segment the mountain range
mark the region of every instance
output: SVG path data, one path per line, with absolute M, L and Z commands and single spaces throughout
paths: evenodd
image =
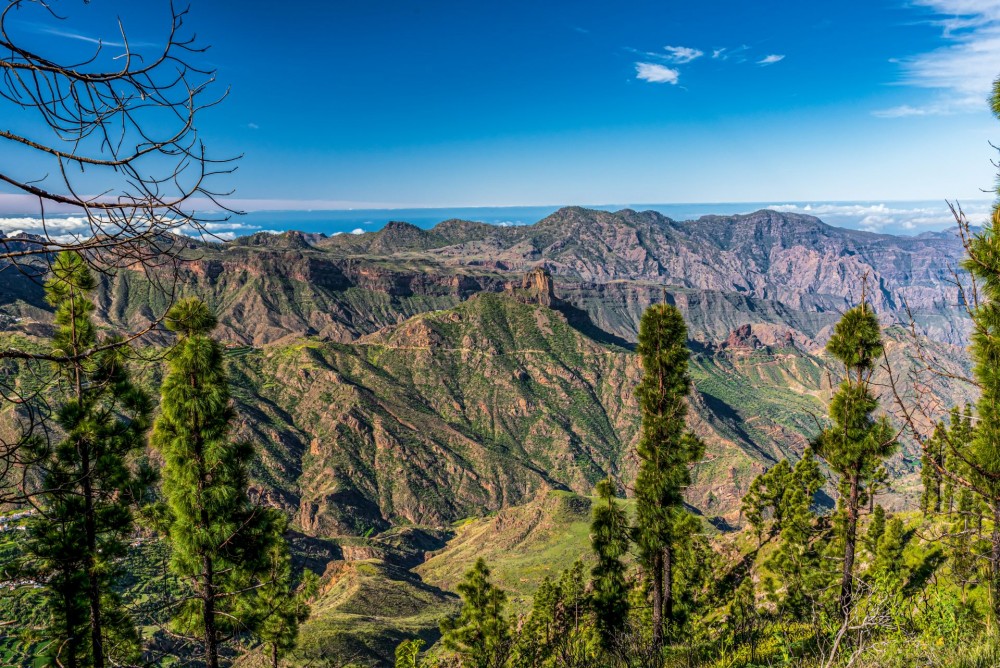
M 835 375 L 821 349 L 840 313 L 866 296 L 879 314 L 904 370 L 916 343 L 941 349 L 939 357 L 961 367 L 970 325 L 953 280 L 964 250 L 959 236 L 948 232 L 902 237 L 835 228 L 813 217 L 771 211 L 677 222 L 651 211 L 606 212 L 568 207 L 531 226 L 504 227 L 451 219 L 426 230 L 399 221 L 363 235 L 257 234 L 226 243 L 187 241 L 178 292 L 205 298 L 221 318 L 218 333 L 228 344 L 245 427 L 266 444 L 259 479 L 310 533 L 334 535 L 390 526 L 397 521 L 439 524 L 522 502 L 544 486 L 587 493 L 596 480 L 609 474 L 628 484 L 638 416 L 632 391 L 640 373 L 632 348 L 643 309 L 664 298 L 680 306 L 688 322 L 696 384 L 694 422 L 710 443 L 709 460 L 695 478 L 710 488 L 695 505 L 731 516 L 740 491 L 757 470 L 805 446 Z M 140 272 L 123 271 L 101 282 L 99 314 L 109 327 L 134 330 L 162 311 L 167 298 Z M 44 334 L 47 312 L 39 286 L 8 271 L 0 295 L 7 328 Z M 949 401 L 966 399 L 967 391 L 940 380 L 933 390 Z M 718 479 L 720 458 L 731 470 Z M 898 468 L 912 469 L 913 452 Z
M 392 582 L 439 613 L 454 601 L 412 572 L 428 550 L 468 550 L 477 533 L 454 536 L 454 523 L 531 506 L 551 493 L 584 500 L 599 479 L 611 476 L 627 495 L 637 467 L 634 451 L 640 421 L 634 392 L 642 371 L 633 347 L 643 309 L 664 299 L 680 307 L 688 323 L 693 383 L 690 424 L 707 444 L 705 459 L 694 466 L 688 504 L 722 530 L 740 524 L 739 500 L 754 477 L 783 457 L 797 458 L 816 432 L 840 372 L 822 349 L 841 313 L 865 298 L 872 302 L 885 328 L 888 363 L 909 393 L 920 389 L 942 412 L 973 397 L 971 389 L 942 375 L 913 376 L 929 358 L 952 377 L 966 374 L 969 321 L 954 280 L 964 251 L 960 237 L 950 232 L 901 237 L 834 228 L 813 217 L 770 211 L 678 222 L 654 212 L 563 209 L 531 226 L 504 227 L 451 219 L 426 230 L 400 221 L 360 235 L 257 234 L 226 242 L 186 240 L 176 293 L 205 298 L 219 316 L 218 336 L 225 342 L 241 434 L 260 444 L 253 483 L 273 504 L 285 508 L 303 539 L 335 544 L 319 626 L 349 612 L 364 581 Z M 136 270 L 102 277 L 97 296 L 99 318 L 107 328 L 135 330 L 162 313 L 168 299 L 155 281 Z M 0 328 L 30 338 L 46 335 L 51 317 L 38 284 L 8 269 L 0 282 Z M 911 443 L 889 462 L 894 481 L 883 502 L 890 507 L 912 503 L 920 454 Z M 386 639 L 399 637 L 399 624 L 380 643 L 370 656 L 385 657 Z M 420 604 L 407 621 L 431 629 Z M 169 342 L 169 334 L 158 332 L 148 339 L 153 346 Z M 455 573 L 436 581 L 447 589 Z M 437 572 L 431 559 L 423 574 Z M 884 408 L 895 411 L 884 391 Z

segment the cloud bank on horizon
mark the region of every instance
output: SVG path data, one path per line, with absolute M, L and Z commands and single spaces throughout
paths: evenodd
M 763 208 L 781 212 L 812 215 L 833 226 L 874 232 L 909 235 L 955 227 L 955 221 L 946 203 L 918 202 L 800 202 L 761 204 L 632 205 L 631 208 L 654 209 L 676 220 L 693 219 L 712 213 L 727 215 L 750 212 Z M 201 230 L 190 227 L 179 228 L 177 233 L 207 241 L 227 241 L 243 236 L 259 233 L 279 234 L 287 230 L 301 229 L 300 221 L 288 213 L 261 211 L 238 220 L 209 223 Z M 81 239 L 90 232 L 85 218 L 68 215 L 53 215 L 43 219 L 32 216 L 0 216 L 0 236 L 16 236 L 22 234 L 47 234 L 56 241 L 67 242 Z M 489 216 L 478 216 L 466 209 L 441 209 L 409 210 L 408 214 L 418 213 L 422 218 L 411 222 L 427 227 L 446 219 L 463 217 L 504 227 L 531 224 L 559 207 L 538 207 L 533 220 L 512 220 L 504 217 L 504 213 L 529 213 L 524 211 L 511 211 L 524 207 L 499 207 Z M 378 230 L 387 220 L 410 219 L 410 215 L 401 215 L 397 209 L 359 211 L 360 218 L 344 217 L 345 211 L 336 211 L 322 230 L 311 224 L 309 231 L 322 232 L 330 236 L 341 234 L 357 235 Z M 962 202 L 963 210 L 973 225 L 982 225 L 988 220 L 991 209 L 989 200 Z M 378 222 L 369 219 L 373 213 L 382 214 Z M 616 205 L 595 207 L 607 210 L 621 208 Z M 322 212 L 315 212 L 321 222 Z
M 45 236 L 57 243 L 77 243 L 91 236 L 91 225 L 85 217 L 69 215 L 52 215 L 44 218 L 28 216 L 0 217 L 0 236 L 15 237 L 24 234 Z M 206 222 L 196 227 L 189 225 L 180 226 L 174 231 L 178 234 L 195 238 L 202 238 L 207 241 L 226 241 L 258 232 L 280 233 L 280 230 L 264 229 L 262 226 L 234 221 Z
M 866 231 L 910 234 L 947 229 L 956 225 L 956 220 L 946 205 L 930 206 L 924 204 L 907 206 L 905 202 L 895 203 L 831 203 L 809 204 L 773 204 L 766 207 L 776 211 L 812 215 L 831 225 L 854 228 Z M 992 206 L 986 201 L 972 201 L 961 208 L 972 225 L 982 225 L 987 222 Z

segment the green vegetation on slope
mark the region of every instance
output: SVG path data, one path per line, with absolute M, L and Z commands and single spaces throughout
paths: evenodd
M 298 644 L 292 658 L 295 664 L 335 668 L 350 662 L 359 665 L 389 665 L 396 646 L 407 638 L 418 637 L 430 644 L 439 638 L 438 625 L 441 619 L 455 613 L 458 601 L 455 595 L 423 582 L 411 572 L 376 559 L 336 563 L 326 575 L 322 594 L 312 603 L 312 616 L 302 627 Z
M 510 594 L 510 600 L 515 609 L 524 611 L 530 604 L 531 597 L 545 576 L 555 578 L 582 556 L 588 560 L 591 498 L 566 492 L 551 491 L 541 493 L 537 498 L 522 506 L 502 510 L 490 517 L 470 519 L 456 524 L 456 535 L 443 550 L 430 554 L 425 562 L 414 569 L 427 582 L 451 591 L 479 557 L 490 563 L 494 581 Z

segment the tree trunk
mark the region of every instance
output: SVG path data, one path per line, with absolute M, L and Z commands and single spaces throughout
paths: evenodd
M 664 624 L 667 630 L 667 636 L 672 629 L 673 625 L 673 597 L 672 593 L 673 571 L 673 553 L 672 546 L 668 545 L 663 552 L 663 584 L 664 592 L 663 615 Z
M 215 608 L 216 598 L 212 558 L 206 554 L 203 559 L 204 574 L 203 579 L 203 605 L 205 640 L 206 668 L 218 668 L 219 664 L 218 649 L 218 637 L 215 616 Z
M 653 587 L 652 634 L 654 648 L 658 649 L 662 646 L 663 638 L 663 559 L 662 552 L 658 552 L 654 557 L 651 567 L 653 578 Z
M 847 505 L 847 518 L 844 538 L 845 542 L 844 557 L 839 605 L 843 616 L 847 618 L 852 604 L 853 582 L 853 575 L 856 546 L 856 538 L 859 510 L 860 476 L 859 472 L 853 472 L 851 478 L 849 495 Z
M 67 658 L 64 665 L 60 660 L 62 653 L 62 647 L 57 648 L 56 657 L 57 663 L 68 668 L 78 668 L 79 640 L 74 631 L 79 621 L 73 611 L 77 608 L 73 604 L 73 599 L 65 590 L 63 599 L 66 612 L 66 639 L 65 646 L 68 651 Z
M 942 457 L 938 456 L 934 459 L 937 465 L 934 470 L 933 474 L 935 485 L 935 493 L 933 509 L 934 513 L 940 513 L 942 508 L 941 500 L 942 492 L 942 475 L 938 467 L 943 467 Z
M 218 637 L 215 616 L 216 595 L 214 577 L 214 567 L 211 549 L 201 544 L 200 549 L 203 563 L 202 584 L 203 616 L 205 640 L 205 661 L 207 668 L 219 668 Z M 206 531 L 210 526 L 210 518 L 205 499 L 205 487 L 208 474 L 205 463 L 204 444 L 200 435 L 201 427 L 195 413 L 193 421 L 193 431 L 196 435 L 192 447 L 198 468 L 197 491 L 197 503 L 199 507 L 200 527 Z M 193 372 L 188 377 L 192 388 L 197 388 L 197 379 Z
M 103 645 L 101 598 L 100 584 L 98 579 L 96 562 L 98 558 L 96 520 L 94 504 L 94 493 L 90 465 L 89 449 L 84 442 L 81 447 L 82 453 L 82 477 L 85 507 L 84 512 L 84 521 L 87 545 L 87 563 L 88 597 L 90 609 L 90 623 L 93 664 L 95 668 L 104 668 L 105 664 Z
M 995 625 L 1000 621 L 1000 503 L 994 502 L 991 506 L 994 522 L 991 539 L 990 574 L 990 587 L 992 611 Z
M 279 668 L 279 659 L 278 646 L 277 642 L 271 643 L 271 650 L 272 668 Z

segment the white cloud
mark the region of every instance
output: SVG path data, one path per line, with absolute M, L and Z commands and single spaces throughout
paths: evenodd
M 937 205 L 921 203 L 917 204 L 855 203 L 779 204 L 767 206 L 771 210 L 812 215 L 832 225 L 855 228 L 875 232 L 923 231 L 944 229 L 955 225 L 955 221 L 946 204 Z M 991 207 L 989 201 L 973 201 L 962 206 L 971 224 L 982 225 L 987 221 Z
M 357 228 L 353 230 L 352 229 L 351 234 L 356 235 L 364 234 L 365 232 L 366 231 L 360 228 Z
M 42 22 L 31 20 L 19 21 L 19 27 L 36 34 L 51 36 L 73 41 L 83 42 L 87 44 L 118 49 L 123 49 L 127 46 L 121 39 L 121 33 L 115 34 L 113 38 L 96 37 L 63 28 L 48 22 Z M 129 39 L 128 47 L 134 55 L 137 48 L 148 48 L 153 47 L 160 48 L 159 44 L 155 42 Z
M 209 222 L 203 223 L 199 226 L 207 231 L 212 232 L 226 230 L 242 231 L 253 232 L 260 231 L 260 226 L 230 221 L 222 221 L 220 222 Z
M 87 218 L 79 216 L 53 216 L 44 218 L 27 216 L 0 217 L 0 231 L 9 236 L 20 234 L 31 234 L 43 236 L 61 243 L 69 243 L 91 237 L 93 232 L 90 222 Z M 260 230 L 260 226 L 234 221 L 204 222 L 198 226 L 184 225 L 175 229 L 176 233 L 191 237 L 212 239 L 217 238 L 228 240 L 240 235 L 252 233 Z
M 95 38 L 71 31 L 59 29 L 51 26 L 36 27 L 38 32 L 45 34 L 83 42 L 96 45 L 118 48 L 124 48 L 125 46 L 123 42 L 112 40 L 107 40 Z M 132 43 L 131 47 L 137 46 Z
M 943 28 L 945 36 L 954 36 L 966 31 L 971 31 L 1000 21 L 1000 5 L 994 0 L 914 0 L 915 5 L 929 8 L 939 16 L 934 22 Z
M 48 217 L 44 219 L 33 217 L 18 217 L 0 218 L 0 230 L 16 230 L 28 233 L 41 235 L 46 233 L 83 234 L 90 236 L 91 228 L 87 218 L 76 216 L 66 217 Z
M 716 60 L 731 61 L 738 63 L 743 63 L 747 62 L 747 53 L 751 48 L 744 44 L 734 48 L 724 47 L 713 49 L 711 57 Z
M 679 77 L 679 71 L 662 65 L 645 62 L 636 62 L 636 75 L 638 79 L 652 83 L 662 83 L 677 84 Z
M 994 0 L 916 0 L 915 4 L 930 10 L 936 16 L 931 22 L 940 28 L 947 45 L 929 52 L 893 60 L 901 65 L 899 84 L 937 91 L 938 98 L 918 106 L 908 105 L 872 112 L 878 117 L 893 118 L 961 113 L 984 110 L 1000 63 L 1000 4 Z
M 758 65 L 769 65 L 777 63 L 781 61 L 785 58 L 785 55 L 774 54 L 770 54 L 759 60 L 757 62 Z
M 678 64 L 686 64 L 704 55 L 703 51 L 691 47 L 675 46 L 664 46 L 664 50 L 668 52 L 668 57 L 671 62 Z
M 872 115 L 881 118 L 899 118 L 919 116 L 946 115 L 953 113 L 950 106 L 939 104 L 929 105 L 916 107 L 908 104 L 904 104 L 899 106 L 873 111 Z

